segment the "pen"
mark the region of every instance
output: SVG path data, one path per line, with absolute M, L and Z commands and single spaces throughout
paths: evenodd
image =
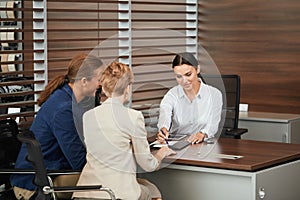
M 162 129 L 161 130 L 162 133 L 165 137 L 166 135 Z M 165 138 L 165 141 L 167 145 L 169 144 L 167 140 L 167 138 Z

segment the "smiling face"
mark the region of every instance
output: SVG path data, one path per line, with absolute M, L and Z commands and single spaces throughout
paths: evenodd
M 190 91 L 197 87 L 197 86 L 199 83 L 197 72 L 198 70 L 194 67 L 190 65 L 184 64 L 183 65 L 179 65 L 174 67 L 173 69 L 175 74 L 176 79 L 179 85 L 181 85 L 185 91 Z

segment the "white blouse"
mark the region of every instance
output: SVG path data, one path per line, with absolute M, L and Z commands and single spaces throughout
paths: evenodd
M 221 92 L 217 89 L 202 82 L 201 83 L 200 88 L 196 97 L 193 101 L 190 101 L 186 95 L 183 88 L 179 85 L 176 86 L 169 90 L 162 100 L 160 106 L 160 113 L 158 122 L 158 126 L 159 130 L 164 127 L 169 130 L 170 134 L 175 133 L 187 134 L 190 135 L 199 132 L 205 133 L 210 137 L 214 137 L 218 130 L 221 119 L 222 107 L 223 103 L 222 96 Z

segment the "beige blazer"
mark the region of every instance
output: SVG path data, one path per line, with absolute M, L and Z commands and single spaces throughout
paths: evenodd
M 117 198 L 134 200 L 139 198 L 141 191 L 136 179 L 137 164 L 146 171 L 153 171 L 157 169 L 159 165 L 158 161 L 150 152 L 143 116 L 141 112 L 125 107 L 117 100 L 109 98 L 101 105 L 85 113 L 83 119 L 84 140 L 87 148 L 87 162 L 78 181 L 78 185 L 82 185 L 101 184 L 112 189 L 115 193 Z M 105 192 L 78 192 L 73 194 L 73 197 L 100 198 L 108 197 Z

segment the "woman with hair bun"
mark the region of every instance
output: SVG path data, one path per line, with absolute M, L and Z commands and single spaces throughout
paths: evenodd
M 158 189 L 155 185 L 144 179 L 137 179 L 136 174 L 138 165 L 145 171 L 150 172 L 158 169 L 163 158 L 175 152 L 166 146 L 162 147 L 155 155 L 151 154 L 148 142 L 143 115 L 140 111 L 134 110 L 125 106 L 131 98 L 132 91 L 133 73 L 127 65 L 119 62 L 112 62 L 104 71 L 101 80 L 102 89 L 108 98 L 99 106 L 85 113 L 83 117 L 83 125 L 85 142 L 87 149 L 87 163 L 82 172 L 77 185 L 84 185 L 101 184 L 113 190 L 117 198 L 128 200 L 142 200 L 161 199 L 161 195 Z M 108 197 L 105 192 L 93 191 L 87 192 L 78 192 L 73 194 L 74 199 L 95 199 Z
M 178 85 L 170 89 L 163 98 L 160 104 L 160 113 L 158 123 L 159 132 L 157 133 L 157 137 L 160 142 L 164 143 L 166 138 L 175 134 L 184 134 L 189 135 L 188 141 L 194 144 L 203 142 L 205 138 L 211 138 L 216 136 L 221 118 L 222 107 L 223 103 L 221 92 L 216 88 L 204 83 L 200 75 L 200 66 L 197 60 L 192 53 L 184 52 L 176 55 L 173 60 L 172 66 Z

